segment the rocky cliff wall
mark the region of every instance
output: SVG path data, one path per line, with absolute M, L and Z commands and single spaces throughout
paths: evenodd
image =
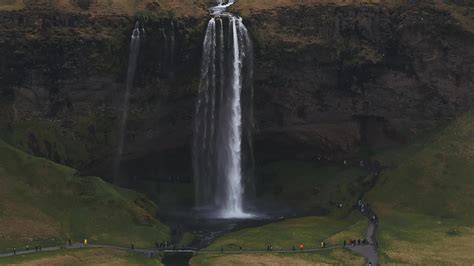
M 434 128 L 472 107 L 474 102 L 474 33 L 469 27 L 472 18 L 469 7 L 459 18 L 448 11 L 428 5 L 404 5 L 393 7 L 381 5 L 310 5 L 278 8 L 246 14 L 244 19 L 253 36 L 255 48 L 255 149 L 258 162 L 291 158 L 312 159 L 317 154 L 337 159 L 353 155 L 363 146 L 377 148 L 404 143 L 418 133 Z M 85 173 L 108 176 L 118 144 L 119 119 L 121 114 L 128 56 L 129 36 L 136 18 L 144 22 L 147 37 L 142 42 L 127 128 L 123 172 L 126 176 L 190 175 L 190 148 L 195 98 L 197 94 L 202 41 L 206 19 L 200 16 L 179 17 L 138 13 L 133 17 L 126 15 L 101 16 L 57 10 L 27 10 L 0 13 L 0 135 L 7 141 L 31 153 L 79 168 Z M 175 33 L 175 46 L 170 48 L 170 35 Z

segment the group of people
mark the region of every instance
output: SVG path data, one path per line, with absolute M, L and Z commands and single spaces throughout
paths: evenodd
M 35 248 L 35 252 L 41 252 L 42 250 L 42 246 L 40 245 L 36 245 Z M 28 243 L 26 246 L 25 244 L 25 251 L 27 251 L 28 252 L 30 247 L 29 247 Z M 14 255 L 16 255 L 16 247 L 13 247 L 12 250 Z
M 273 251 L 273 247 L 272 244 L 267 244 L 267 251 Z
M 366 245 L 370 244 L 370 241 L 367 239 L 351 239 L 347 241 L 345 240 L 344 239 L 343 245 L 344 247 L 349 246 L 355 247 L 357 245 Z
M 166 249 L 170 247 L 170 243 L 167 241 L 161 241 L 160 243 L 156 242 L 155 245 L 156 248 L 159 249 Z
M 373 224 L 377 225 L 378 223 L 378 218 L 376 214 L 374 213 L 370 207 L 369 203 L 365 203 L 361 200 L 357 200 L 359 201 L 353 204 L 353 209 L 358 210 L 364 215 L 368 217 Z
M 374 177 L 376 177 L 381 173 L 382 167 L 381 163 L 377 160 L 372 161 L 370 160 L 371 159 L 367 160 L 362 159 L 353 163 L 356 165 L 357 164 L 362 168 L 366 169 L 366 170 L 371 172 Z M 331 155 L 322 155 L 316 154 L 315 157 L 316 157 L 318 161 L 332 161 L 333 159 Z M 347 159 L 343 160 L 343 164 L 346 166 L 350 163 L 348 162 Z

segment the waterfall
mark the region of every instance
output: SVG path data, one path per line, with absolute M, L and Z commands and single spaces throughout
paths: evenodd
M 169 23 L 170 24 L 163 22 L 159 29 L 160 35 L 159 58 L 159 72 L 162 77 L 170 78 L 174 78 L 175 62 L 176 33 L 175 23 L 172 19 Z
M 167 68 L 168 64 L 168 37 L 166 33 L 165 29 L 164 27 L 160 29 L 161 37 L 161 45 L 163 45 L 160 50 L 160 73 L 166 73 Z
M 216 6 L 210 9 L 212 16 L 208 23 L 203 45 L 203 56 L 201 70 L 201 79 L 199 87 L 199 94 L 196 105 L 194 130 L 193 151 L 193 167 L 194 171 L 196 203 L 197 207 L 217 209 L 219 216 L 225 218 L 245 217 L 250 215 L 243 211 L 243 191 L 242 160 L 244 151 L 252 153 L 251 135 L 246 132 L 251 132 L 253 119 L 245 116 L 252 115 L 252 99 L 253 91 L 252 80 L 252 45 L 248 32 L 241 18 L 224 11 L 227 7 L 233 4 L 234 0 L 227 1 L 219 0 Z M 249 154 L 248 158 L 253 158 L 253 154 Z M 228 25 L 227 31 L 224 25 Z M 246 149 L 242 148 L 247 145 Z
M 175 26 L 174 21 L 171 21 L 170 34 L 170 47 L 169 51 L 170 55 L 169 64 L 169 68 L 170 76 L 174 76 L 174 70 L 175 45 Z
M 119 143 L 117 156 L 115 161 L 114 170 L 114 178 L 117 179 L 119 174 L 119 169 L 122 155 L 124 148 L 125 136 L 129 107 L 129 100 L 131 91 L 133 86 L 133 82 L 135 74 L 140 45 L 140 33 L 139 22 L 137 21 L 131 35 L 128 68 L 127 72 L 126 85 L 125 92 L 123 102 L 123 109 L 120 122 L 119 135 Z M 143 34 L 144 32 L 144 28 L 142 28 Z

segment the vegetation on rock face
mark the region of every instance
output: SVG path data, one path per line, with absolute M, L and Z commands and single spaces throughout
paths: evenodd
M 79 177 L 76 170 L 46 160 L 28 155 L 0 141 L 0 248 L 3 252 L 15 247 L 20 248 L 27 244 L 34 246 L 38 244 L 45 246 L 64 243 L 70 238 L 75 242 L 79 242 L 86 238 L 92 243 L 104 243 L 128 246 L 133 243 L 138 247 L 149 247 L 159 240 L 165 240 L 169 238 L 169 230 L 156 219 L 157 207 L 141 195 L 131 191 L 118 188 L 107 183 L 96 177 Z
M 316 155 L 312 162 L 306 161 L 282 161 L 274 162 L 263 165 L 257 169 L 256 182 L 256 196 L 257 201 L 264 205 L 263 209 L 267 208 L 271 209 L 275 208 L 297 210 L 308 212 L 328 212 L 334 210 L 341 203 L 344 205 L 341 211 L 346 213 L 350 212 L 352 204 L 359 199 L 364 192 L 369 190 L 374 181 L 374 176 L 364 169 L 358 166 L 358 162 L 351 160 L 345 165 L 341 162 L 327 162 L 323 158 L 319 162 Z
M 189 1 L 171 0 L 146 0 L 142 1 L 130 0 L 117 0 L 111 1 L 101 0 L 97 1 L 79 0 L 55 0 L 51 1 L 39 0 L 0 0 L 0 11 L 9 10 L 22 10 L 26 9 L 33 10 L 57 10 L 70 13 L 88 13 L 94 16 L 115 16 L 119 15 L 126 16 L 131 16 L 140 11 L 169 12 L 174 12 L 176 16 L 183 17 L 193 16 L 195 17 L 207 15 L 207 6 L 210 4 L 205 0 L 193 0 L 190 4 Z

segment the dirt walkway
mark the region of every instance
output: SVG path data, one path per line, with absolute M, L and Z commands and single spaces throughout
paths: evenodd
M 367 239 L 370 243 L 366 245 L 345 246 L 354 252 L 363 256 L 367 258 L 369 266 L 369 262 L 372 266 L 378 265 L 378 256 L 377 249 L 378 243 L 376 237 L 376 233 L 378 225 L 378 221 L 376 220 L 374 221 L 372 217 L 377 215 L 368 207 L 360 209 L 361 214 L 368 218 L 369 223 L 367 231 Z

